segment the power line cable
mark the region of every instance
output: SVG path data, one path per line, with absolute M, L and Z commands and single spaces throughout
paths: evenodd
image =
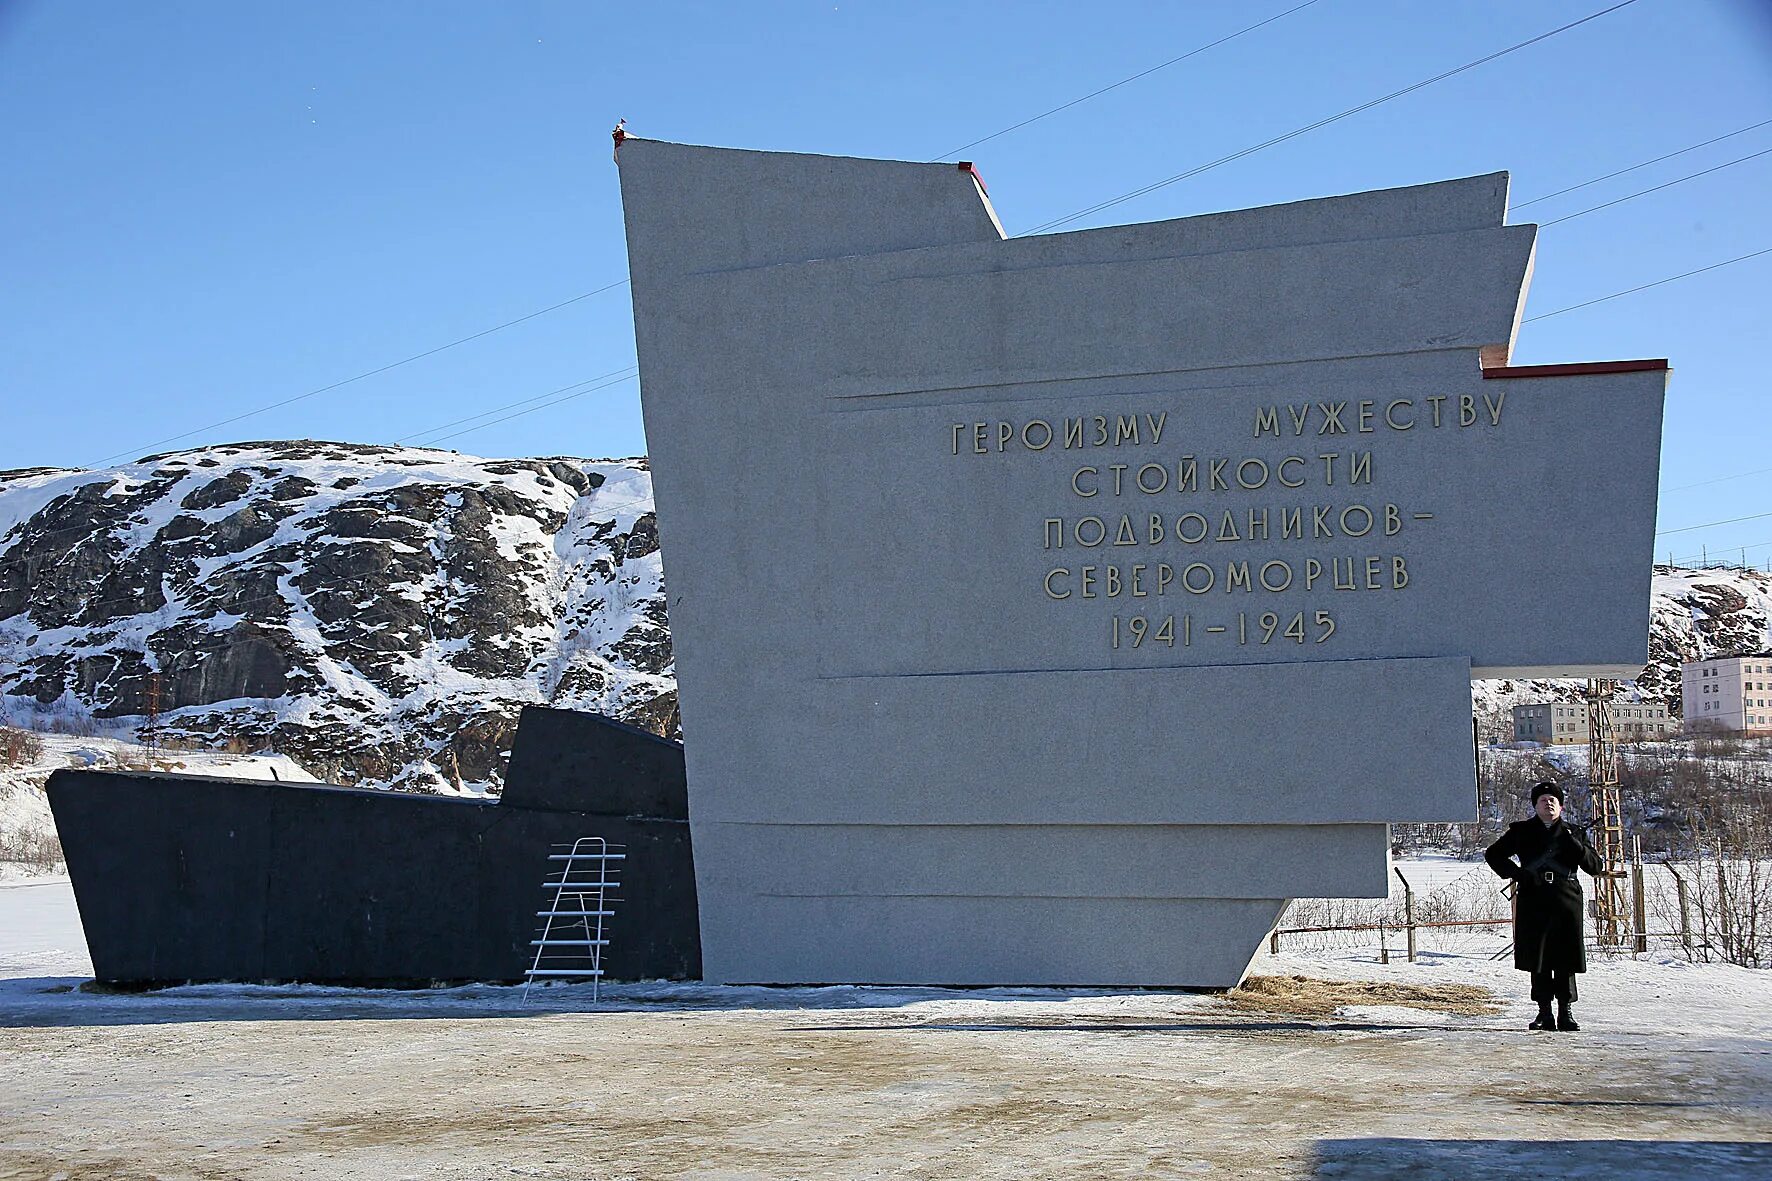
M 1622 0 L 1606 8 L 1452 69 L 1233 153 L 1070 214 L 1023 231 L 1021 236 L 1040 233 L 1107 209 L 1316 130 L 1463 73 L 1573 29 L 1635 3 L 1638 0 Z
M 485 423 L 448 434 L 432 440 L 433 444 L 441 442 L 468 434 L 574 400 L 585 395 L 632 379 L 637 373 L 637 366 L 635 373 L 608 381 L 588 389 L 582 390 L 530 408 L 497 418 Z
M 1772 468 L 1762 468 L 1706 480 L 1675 487 L 1662 489 L 1664 493 L 1677 492 L 1761 474 L 1772 473 Z
M 1763 519 L 1772 517 L 1772 512 L 1757 514 L 1660 531 L 1655 534 L 1656 537 L 1699 530 L 1747 521 Z
M 405 444 L 415 439 L 435 434 L 453 427 L 491 416 L 501 411 L 525 405 L 609 378 L 618 378 L 637 374 L 637 366 L 628 366 L 623 369 L 614 371 L 563 386 L 539 395 L 494 407 L 482 412 L 396 439 L 395 444 Z
M 1772 247 L 1760 250 L 1673 276 L 1548 312 L 1525 318 L 1521 323 L 1528 323 L 1598 304 L 1728 266 L 1767 254 L 1772 252 Z
M 1772 119 L 1769 119 L 1634 165 L 1549 193 L 1511 205 L 1510 212 L 1605 181 L 1734 137 L 1759 128 L 1772 124 Z
M 943 153 L 930 162 L 938 162 L 1064 111 L 1205 52 L 1311 6 L 1320 0 L 1305 0 L 1305 2 L 1173 58 L 975 140 Z
M 629 280 L 623 279 L 542 308 L 505 322 L 364 372 L 246 412 L 176 435 L 105 457 L 90 466 L 97 467 L 116 459 L 152 452 L 155 448 L 296 403 L 437 354 L 561 309 L 626 284 Z
M 1548 221 L 1539 223 L 1539 228 L 1543 229 L 1647 195 L 1733 166 L 1772 153 L 1772 147 L 1697 172 L 1573 213 Z
M 90 466 L 97 467 L 116 459 L 140 454 L 167 443 L 174 442 L 309 398 L 424 358 L 573 304 L 589 297 L 625 284 L 629 280 L 621 280 L 477 333 L 360 374 L 251 411 L 174 436 L 105 457 Z M 1305 2 L 1205 45 L 964 145 L 935 158 L 935 162 L 977 145 L 997 138 L 1171 66 L 1315 4 L 1321 0 L 1305 0 Z

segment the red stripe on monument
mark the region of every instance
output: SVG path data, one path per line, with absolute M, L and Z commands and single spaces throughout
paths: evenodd
M 1668 359 L 1663 358 L 1584 363 L 1507 366 L 1484 368 L 1481 374 L 1486 379 L 1567 376 L 1649 371 L 1664 371 L 1670 368 Z

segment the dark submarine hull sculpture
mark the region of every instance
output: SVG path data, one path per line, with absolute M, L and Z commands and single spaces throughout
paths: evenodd
M 599 716 L 530 706 L 523 711 L 503 797 L 495 802 L 283 783 L 72 770 L 52 775 L 48 791 L 98 980 L 145 986 L 201 981 L 304 982 L 377 986 L 415 986 L 464 981 L 517 982 L 528 968 L 550 845 L 600 835 L 628 852 L 605 967 L 614 979 L 699 979 L 701 961 L 682 745 Z

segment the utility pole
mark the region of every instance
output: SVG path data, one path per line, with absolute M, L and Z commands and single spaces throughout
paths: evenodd
M 147 723 L 142 738 L 146 749 L 149 770 L 157 769 L 160 743 L 159 734 L 159 720 L 161 700 L 161 674 L 156 671 L 148 675 L 148 708 Z
M 1587 687 L 1587 711 L 1589 730 L 1589 780 L 1594 819 L 1593 830 L 1595 847 L 1603 866 L 1597 882 L 1596 912 L 1599 941 L 1607 946 L 1618 946 L 1631 928 L 1631 914 L 1625 887 L 1629 869 L 1621 814 L 1619 760 L 1610 704 L 1617 682 L 1610 679 L 1589 679 Z

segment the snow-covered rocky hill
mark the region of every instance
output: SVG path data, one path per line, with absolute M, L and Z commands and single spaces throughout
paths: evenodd
M 677 732 L 675 688 L 649 476 L 644 460 L 480 459 L 436 450 L 300 441 L 232 444 L 170 453 L 95 472 L 45 469 L 0 473 L 0 720 L 42 730 L 140 740 L 157 687 L 162 744 L 285 753 L 322 779 L 432 791 L 497 791 L 520 705 L 532 702 L 604 712 L 666 735 Z M 1660 568 L 1655 575 L 1651 664 L 1625 691 L 1679 707 L 1679 661 L 1699 656 L 1772 647 L 1772 574 Z M 1518 701 L 1575 696 L 1580 681 L 1488 681 L 1473 686 L 1478 710 L 1494 717 Z
M 236 444 L 169 453 L 97 471 L 38 469 L 0 473 L 0 718 L 32 729 L 137 739 L 157 705 L 161 744 L 279 751 L 325 779 L 419 790 L 497 790 L 521 704 L 545 703 L 606 713 L 667 735 L 676 731 L 675 690 L 649 478 L 645 460 L 479 459 L 436 450 L 299 441 Z

